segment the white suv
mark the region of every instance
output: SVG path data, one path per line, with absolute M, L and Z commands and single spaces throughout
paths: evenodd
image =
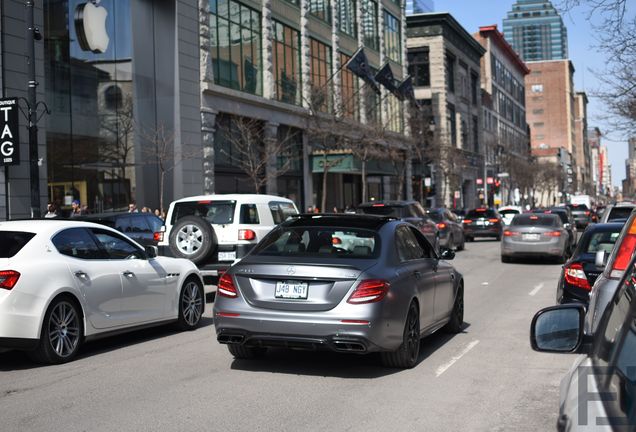
M 205 278 L 216 276 L 244 256 L 268 233 L 277 225 L 292 215 L 298 214 L 295 204 L 289 199 L 276 196 L 252 194 L 230 194 L 226 195 L 208 195 L 189 197 L 177 200 L 170 204 L 159 243 L 160 254 L 189 259 L 199 267 L 206 283 L 211 282 Z

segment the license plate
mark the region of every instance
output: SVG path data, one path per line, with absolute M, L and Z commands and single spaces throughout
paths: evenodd
M 536 241 L 540 239 L 540 235 L 538 234 L 524 234 L 523 233 L 522 238 L 524 241 Z
M 236 258 L 236 254 L 235 250 L 230 252 L 218 252 L 218 260 L 221 261 L 234 261 Z
M 486 222 L 484 221 L 479 220 L 477 221 L 476 222 L 477 226 L 485 226 L 486 224 Z
M 308 284 L 304 282 L 294 281 L 286 281 L 282 282 L 277 282 L 275 292 L 275 298 L 292 299 L 307 299 L 308 295 Z

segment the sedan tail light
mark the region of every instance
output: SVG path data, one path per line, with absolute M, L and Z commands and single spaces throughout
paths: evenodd
M 468 219 L 464 219 L 463 222 L 465 224 L 469 224 L 473 221 L 469 219 Z
M 583 270 L 583 267 L 581 263 L 572 263 L 564 268 L 565 274 L 565 279 L 568 284 L 587 290 L 591 290 L 591 287 L 587 278 Z
M 443 223 L 438 223 L 437 226 L 438 229 L 445 229 L 447 225 L 446 224 L 442 222 Z
M 0 288 L 11 290 L 16 284 L 20 276 L 19 272 L 11 270 L 4 271 L 0 271 Z
M 491 218 L 487 220 L 491 223 L 495 223 L 499 222 L 499 219 L 495 218 Z
M 362 280 L 346 302 L 353 304 L 361 304 L 378 302 L 384 298 L 388 292 L 390 285 L 388 281 L 376 279 Z
M 519 236 L 522 234 L 519 232 L 512 231 L 506 230 L 503 233 L 503 235 L 506 237 L 510 237 Z
M 636 217 L 632 221 L 627 233 L 621 242 L 618 246 L 618 249 L 612 265 L 612 270 L 610 276 L 614 278 L 618 278 L 622 277 L 624 271 L 627 267 L 630 261 L 636 246 Z
M 253 240 L 257 237 L 254 231 L 250 229 L 240 229 L 238 232 L 238 240 Z
M 232 276 L 226 273 L 224 273 L 219 280 L 218 284 L 217 289 L 218 294 L 224 297 L 231 298 L 235 298 L 238 296 L 238 292 L 234 283 Z
M 553 231 L 549 232 L 543 233 L 545 236 L 550 237 L 560 237 L 562 235 L 560 231 Z
M 590 215 L 590 211 L 585 211 L 585 215 L 588 216 Z

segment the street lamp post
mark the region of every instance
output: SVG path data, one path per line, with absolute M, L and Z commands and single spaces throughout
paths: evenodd
M 27 44 L 28 76 L 27 115 L 29 135 L 29 154 L 30 176 L 31 218 L 41 217 L 40 204 L 39 164 L 38 147 L 37 124 L 38 119 L 37 112 L 36 90 L 38 83 L 36 80 L 35 59 L 35 40 L 41 40 L 42 36 L 39 30 L 34 24 L 34 0 L 26 0 L 25 5 L 25 11 L 27 28 L 26 37 Z

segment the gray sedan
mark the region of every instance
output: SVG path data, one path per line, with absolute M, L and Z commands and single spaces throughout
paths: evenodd
M 501 262 L 509 262 L 514 257 L 541 257 L 548 256 L 555 257 L 561 263 L 566 262 L 568 246 L 568 233 L 564 227 L 559 216 L 552 214 L 521 214 L 515 216 L 509 226 L 504 230 L 501 245 Z
M 251 358 L 263 354 L 268 347 L 284 347 L 296 349 L 321 349 L 360 354 L 379 351 L 384 365 L 392 367 L 409 368 L 416 365 L 421 338 L 442 328 L 453 333 L 460 332 L 463 326 L 463 277 L 445 259 L 452 259 L 455 253 L 445 249 L 440 257 L 421 232 L 412 225 L 394 218 L 360 215 L 300 215 L 287 220 L 265 237 L 248 256 L 232 267 L 220 278 L 214 308 L 214 320 L 218 342 L 228 345 L 229 351 L 237 358 Z

